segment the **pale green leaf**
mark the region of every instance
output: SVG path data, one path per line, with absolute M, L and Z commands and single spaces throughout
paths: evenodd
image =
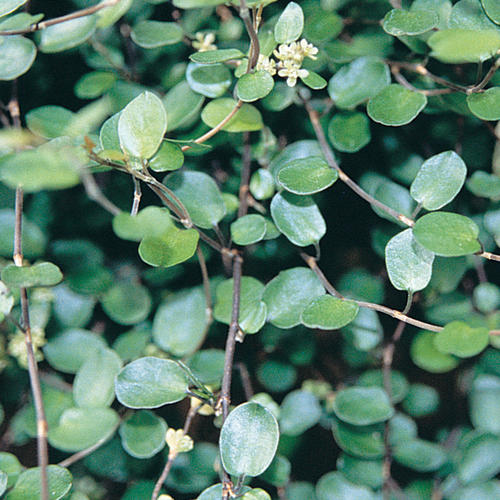
M 479 118 L 483 120 L 496 121 L 500 119 L 500 86 L 496 86 L 488 89 L 481 93 L 474 93 L 467 96 L 467 104 L 472 113 Z
M 0 80 L 14 80 L 28 71 L 34 62 L 37 52 L 36 47 L 32 41 L 26 38 L 19 36 L 4 36 L 0 38 Z
M 141 47 L 147 49 L 151 49 L 175 44 L 182 41 L 184 34 L 180 24 L 173 22 L 164 22 L 148 20 L 143 20 L 134 26 L 131 32 L 131 37 L 134 42 Z
M 52 53 L 64 51 L 78 46 L 84 43 L 94 32 L 96 28 L 96 17 L 92 15 L 74 19 L 61 23 L 52 25 L 41 31 L 40 51 L 46 53 Z
M 262 117 L 259 111 L 250 104 L 244 103 L 234 115 L 221 129 L 228 132 L 236 132 L 255 131 L 260 130 L 263 126 Z M 230 98 L 222 98 L 211 101 L 202 111 L 201 118 L 206 125 L 213 128 L 220 124 L 234 109 L 237 103 L 236 101 Z
M 304 16 L 301 6 L 294 2 L 290 2 L 281 14 L 274 28 L 274 36 L 277 42 L 281 44 L 287 44 L 296 40 L 299 38 L 303 30 L 304 24 Z
M 325 330 L 335 330 L 345 326 L 355 319 L 359 308 L 354 302 L 347 300 L 337 298 L 330 295 L 324 295 L 313 300 L 303 311 L 301 317 L 301 322 L 306 326 L 310 328 L 315 328 Z
M 274 86 L 274 79 L 267 71 L 261 70 L 251 73 L 246 73 L 238 80 L 237 89 L 237 95 L 240 100 L 247 102 L 252 102 L 265 97 L 270 93 Z
M 454 321 L 449 323 L 440 331 L 436 333 L 434 340 L 435 347 L 441 352 L 447 354 L 451 354 L 463 358 L 474 356 L 478 354 L 485 349 L 489 341 L 488 329 L 483 327 L 473 328 L 461 321 Z

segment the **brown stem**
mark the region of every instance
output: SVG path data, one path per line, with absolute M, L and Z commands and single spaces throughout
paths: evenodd
M 105 197 L 95 180 L 91 173 L 86 171 L 82 170 L 80 174 L 81 179 L 88 197 L 93 201 L 97 203 L 111 214 L 114 215 L 118 215 L 121 211 L 118 207 Z
M 500 66 L 500 58 L 498 58 L 492 65 L 489 70 L 484 77 L 478 84 L 468 88 L 467 93 L 469 94 L 477 92 L 483 89 L 490 81 L 493 77 Z
M 343 182 L 357 194 L 362 198 L 372 205 L 377 207 L 396 219 L 408 226 L 411 227 L 415 224 L 414 220 L 400 213 L 371 196 L 357 184 L 340 168 L 335 159 L 333 152 L 328 143 L 321 125 L 317 111 L 312 108 L 308 100 L 303 99 L 305 106 L 322 151 L 329 166 L 338 172 L 339 178 Z
M 207 328 L 212 323 L 213 313 L 210 285 L 209 277 L 205 258 L 202 250 L 199 244 L 196 250 L 202 276 L 204 292 L 205 296 L 206 308 L 207 324 Z
M 247 401 L 253 397 L 254 393 L 249 372 L 247 367 L 244 362 L 240 362 L 236 365 L 240 373 L 241 382 L 245 393 L 245 397 Z
M 16 30 L 0 31 L 0 36 L 22 35 L 45 29 L 45 28 L 72 20 L 90 15 L 103 9 L 118 4 L 121 0 L 107 0 L 107 1 L 72 13 L 67 15 L 55 18 L 30 25 L 28 28 Z
M 457 92 L 455 90 L 450 88 L 430 89 L 420 89 L 412 85 L 400 72 L 397 66 L 391 67 L 391 71 L 394 77 L 398 83 L 412 91 L 420 93 L 426 96 L 431 96 L 448 94 Z
M 244 143 L 243 152 L 241 177 L 239 191 L 239 197 L 238 218 L 245 216 L 248 211 L 248 202 L 249 186 L 251 167 L 251 149 L 249 140 L 250 136 L 250 132 L 245 132 L 243 135 L 243 139 Z
M 260 50 L 260 45 L 257 33 L 254 24 L 253 24 L 250 16 L 250 12 L 246 3 L 246 0 L 240 0 L 240 10 L 239 14 L 245 25 L 246 30 L 250 38 L 250 55 L 247 69 L 247 73 L 251 72 L 256 65 L 258 61 Z
M 484 258 L 488 260 L 497 261 L 495 262 L 500 262 L 500 255 L 495 254 L 488 252 L 483 251 L 483 252 L 476 254 L 479 256 Z
M 137 215 L 139 209 L 140 203 L 142 197 L 142 193 L 140 183 L 135 176 L 133 178 L 134 190 L 133 201 L 131 209 L 131 215 L 133 216 Z

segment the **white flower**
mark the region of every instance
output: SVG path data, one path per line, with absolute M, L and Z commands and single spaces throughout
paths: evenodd
M 299 44 L 303 57 L 307 57 L 311 59 L 316 60 L 317 59 L 316 55 L 318 54 L 318 48 L 313 45 L 314 44 L 308 43 L 306 39 L 302 39 Z
M 193 47 L 199 51 L 199 52 L 203 52 L 213 50 L 217 50 L 217 46 L 213 43 L 215 40 L 215 34 L 211 32 L 206 34 L 199 32 L 195 34 L 196 41 L 192 42 Z
M 274 49 L 274 55 L 278 60 L 277 68 L 278 70 L 278 75 L 287 79 L 287 85 L 291 87 L 295 86 L 298 78 L 305 78 L 310 74 L 307 70 L 301 68 L 304 58 L 307 57 L 314 60 L 319 49 L 305 39 L 303 39 L 299 42 L 293 42 L 289 44 L 281 44 L 276 51 Z
M 295 86 L 298 78 L 304 78 L 308 76 L 309 72 L 305 69 L 303 69 L 292 60 L 285 60 L 279 64 L 278 76 L 287 77 L 287 86 L 291 87 Z
M 174 456 L 179 453 L 183 453 L 192 450 L 194 445 L 193 441 L 190 436 L 184 433 L 183 429 L 176 430 L 170 427 L 167 431 L 165 440 L 170 450 L 170 454 Z
M 259 56 L 258 61 L 256 66 L 256 70 L 262 70 L 268 72 L 273 77 L 276 73 L 276 62 L 268 57 L 263 55 L 264 54 L 259 54 Z

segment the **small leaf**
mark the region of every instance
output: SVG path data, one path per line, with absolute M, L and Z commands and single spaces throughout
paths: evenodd
M 301 434 L 318 423 L 322 415 L 321 407 L 317 398 L 311 392 L 300 390 L 289 392 L 285 397 L 280 408 L 280 428 L 282 433 L 289 436 L 297 436 Z
M 318 74 L 312 71 L 308 70 L 308 75 L 304 77 L 300 77 L 301 81 L 310 88 L 314 90 L 319 90 L 325 88 L 327 85 L 327 81 L 322 77 Z
M 74 90 L 77 97 L 81 99 L 94 99 L 99 97 L 111 88 L 117 79 L 116 75 L 112 73 L 104 71 L 95 71 L 86 74 L 81 77 L 76 84 Z
M 119 282 L 114 285 L 105 293 L 101 299 L 101 303 L 104 310 L 111 319 L 120 324 L 127 325 L 139 323 L 145 319 L 149 314 L 152 304 L 152 300 L 147 288 L 137 283 Z
M 463 484 L 480 483 L 489 479 L 497 475 L 500 470 L 500 437 L 487 433 L 478 433 L 470 438 L 463 450 L 461 450 L 461 459 L 457 466 L 457 474 L 458 478 Z
M 479 430 L 496 434 L 500 433 L 500 377 L 485 373 L 483 373 L 476 376 L 473 382 L 469 396 L 469 412 L 471 421 L 474 427 Z
M 369 425 L 385 421 L 393 416 L 394 410 L 385 391 L 378 387 L 352 387 L 338 391 L 333 404 L 333 410 L 338 418 L 352 425 Z
M 212 50 L 200 52 L 196 52 L 190 55 L 189 58 L 192 61 L 199 64 L 215 64 L 225 62 L 230 60 L 241 59 L 245 57 L 245 56 L 241 51 L 237 49 L 232 48 L 230 49 Z
M 237 95 L 240 100 L 247 102 L 252 102 L 265 97 L 270 93 L 274 86 L 274 81 L 271 75 L 266 71 L 262 70 L 251 73 L 246 73 L 238 80 L 237 89 Z
M 403 374 L 398 371 L 392 370 L 390 372 L 391 394 L 391 400 L 393 404 L 401 402 L 405 397 L 408 391 L 409 385 L 407 380 Z M 358 378 L 358 385 L 365 387 L 377 387 L 384 388 L 384 374 L 382 370 L 378 370 L 367 370 Z
M 245 475 L 254 477 L 260 475 L 270 464 L 276 452 L 279 439 L 279 430 L 275 417 L 266 409 L 257 403 L 249 402 L 238 406 L 229 414 L 221 430 L 219 445 L 223 467 L 229 474 L 237 476 Z
M 162 141 L 167 128 L 167 117 L 165 109 L 161 100 L 152 93 L 147 91 L 141 94 L 130 102 L 121 113 L 118 122 L 118 133 L 122 150 L 135 158 L 144 159 L 149 159 L 156 153 Z
M 431 35 L 427 42 L 432 50 L 431 55 L 442 62 L 451 63 L 484 62 L 494 56 L 500 48 L 500 31 L 494 29 L 481 31 L 458 28 L 452 28 L 439 31 Z
M 425 107 L 427 103 L 427 97 L 420 93 L 408 89 L 398 84 L 391 84 L 385 88 L 368 102 L 367 112 L 371 119 L 384 125 L 393 126 L 400 126 L 411 122 Z
M 29 39 L 19 36 L 4 36 L 0 38 L 0 80 L 10 81 L 15 79 L 27 72 L 31 67 L 35 60 L 37 51 L 34 43 Z
M 250 180 L 249 188 L 252 195 L 258 200 L 268 199 L 268 198 L 272 197 L 275 191 L 275 187 L 273 177 L 271 173 L 266 169 L 260 168 L 254 172 Z
M 342 473 L 337 471 L 327 473 L 320 478 L 316 486 L 316 495 L 318 500 L 346 500 L 350 499 L 363 500 L 375 500 L 375 495 L 369 488 L 353 483 L 346 479 Z
M 479 230 L 478 226 L 470 219 L 464 216 L 458 214 L 446 212 L 435 212 L 426 215 L 418 219 L 413 229 L 413 234 L 418 243 L 437 255 L 450 257 L 472 254 L 481 251 L 481 246 L 478 240 Z
M 369 121 L 365 114 L 360 112 L 353 112 L 349 113 L 339 113 L 334 115 L 328 126 L 328 136 L 333 146 L 339 151 L 352 153 L 360 150 L 370 142 L 371 136 Z
M 3 0 L 3 1 L 0 7 L 0 17 L 4 16 L 13 12 L 23 5 L 28 1 L 26 0 Z
M 489 198 L 495 200 L 500 199 L 500 177 L 494 174 L 489 174 L 483 171 L 479 170 L 473 173 L 467 181 L 467 189 L 476 196 Z
M 330 295 L 324 295 L 313 300 L 303 311 L 301 317 L 301 322 L 306 326 L 310 328 L 315 328 L 325 330 L 335 330 L 345 326 L 355 319 L 359 309 L 358 305 L 353 302 L 346 300 L 337 298 Z
M 227 132 L 235 132 L 256 131 L 262 129 L 263 126 L 262 117 L 259 111 L 251 105 L 244 103 L 236 113 L 221 129 Z M 222 98 L 211 101 L 202 111 L 201 117 L 204 123 L 210 127 L 215 127 L 230 114 L 236 105 L 236 101 L 230 98 Z
M 300 196 L 286 192 L 276 193 L 271 202 L 271 214 L 274 222 L 278 229 L 294 244 L 298 246 L 303 247 L 319 242 L 326 232 L 326 224 L 317 206 L 311 197 L 307 196 Z
M 6 495 L 5 500 L 33 500 L 37 498 L 41 498 L 42 493 L 41 488 L 41 467 L 24 470 L 21 474 L 13 489 Z M 47 468 L 47 475 L 49 494 L 49 500 L 59 500 L 64 498 L 70 490 L 72 486 L 72 474 L 66 469 L 56 465 L 49 465 Z
M 406 11 L 402 9 L 393 9 L 386 14 L 383 21 L 383 29 L 388 33 L 394 36 L 408 35 L 412 36 L 421 34 L 429 31 L 437 25 L 439 21 L 438 15 L 430 10 L 416 10 Z
M 143 357 L 131 362 L 122 369 L 116 377 L 115 388 L 117 399 L 125 406 L 132 408 L 155 408 L 182 400 L 186 395 L 188 383 L 185 373 L 174 361 L 151 357 Z
M 348 424 L 334 418 L 332 425 L 332 431 L 336 442 L 341 449 L 350 454 L 356 457 L 364 459 L 374 459 L 383 457 L 384 451 L 383 430 L 375 428 L 371 426 L 355 426 Z
M 435 347 L 442 353 L 451 354 L 464 358 L 474 356 L 478 354 L 485 349 L 489 342 L 489 334 L 487 328 L 473 328 L 461 321 L 454 321 L 447 324 L 443 329 L 435 335 L 434 342 Z
M 423 331 L 413 340 L 410 352 L 412 360 L 416 365 L 425 370 L 432 373 L 444 373 L 453 369 L 459 364 L 459 360 L 449 354 L 445 354 L 441 352 L 435 347 L 434 342 L 435 334 L 427 331 Z
M 176 129 L 182 127 L 198 118 L 200 110 L 204 100 L 203 96 L 193 91 L 185 80 L 183 80 L 168 91 L 164 98 L 162 99 L 167 113 L 168 118 L 167 131 L 171 132 Z
M 232 83 L 232 77 L 228 68 L 222 64 L 210 65 L 203 65 L 195 63 L 189 63 L 186 70 L 186 80 L 193 91 L 210 98 L 217 98 L 224 95 Z
M 171 231 L 175 227 L 167 209 L 154 206 L 149 206 L 137 212 L 137 215 L 133 216 L 126 212 L 122 212 L 115 216 L 112 222 L 113 230 L 118 237 L 130 241 L 140 241 L 147 236 L 161 236 Z
M 500 25 L 500 6 L 496 0 L 481 0 L 482 5 L 488 17 L 496 24 Z
M 429 472 L 437 470 L 446 460 L 447 456 L 443 447 L 435 443 L 418 439 L 405 440 L 397 444 L 394 448 L 394 459 L 401 464 L 419 472 Z
M 427 416 L 435 412 L 439 406 L 439 393 L 432 387 L 422 384 L 417 383 L 411 385 L 407 394 L 403 401 L 402 406 L 405 412 L 413 417 L 420 417 Z
M 123 447 L 128 454 L 139 459 L 151 458 L 164 448 L 165 444 L 165 437 L 167 429 L 167 425 L 163 418 L 156 416 L 153 412 L 142 410 L 133 414 L 122 423 L 119 430 Z
M 63 278 L 61 271 L 55 264 L 48 262 L 44 262 L 29 266 L 18 267 L 12 264 L 4 267 L 1 273 L 1 278 L 4 283 L 11 288 L 19 288 L 44 287 L 53 286 L 59 283 Z
M 84 43 L 94 32 L 96 28 L 96 17 L 91 15 L 70 20 L 63 23 L 52 25 L 41 31 L 41 36 L 39 48 L 41 52 L 48 53 L 54 53 L 64 51 L 78 46 Z
M 287 191 L 301 195 L 306 195 L 316 193 L 328 188 L 337 180 L 338 176 L 337 171 L 329 167 L 323 158 L 318 156 L 314 156 L 290 161 L 278 172 L 278 181 Z
M 467 172 L 467 167 L 461 158 L 453 151 L 447 151 L 431 157 L 424 162 L 417 175 L 412 183 L 410 193 L 412 197 L 428 210 L 436 210 L 441 208 L 454 199 L 464 184 Z
M 299 38 L 303 30 L 304 24 L 304 15 L 301 7 L 296 2 L 290 2 L 280 16 L 274 28 L 274 36 L 276 41 L 281 44 L 287 44 L 296 40 Z
M 267 227 L 266 221 L 263 216 L 256 214 L 252 214 L 241 217 L 231 224 L 231 235 L 232 239 L 237 245 L 241 245 L 243 246 L 253 244 L 263 239 L 266 233 Z
M 158 172 L 171 171 L 180 169 L 184 162 L 184 155 L 180 147 L 172 142 L 164 141 L 161 145 L 157 153 L 153 156 L 149 162 L 149 166 L 153 171 Z
M 474 115 L 483 120 L 496 121 L 500 119 L 500 86 L 496 86 L 488 89 L 486 91 L 479 93 L 474 93 L 467 96 L 467 103 L 469 108 Z
M 151 49 L 175 44 L 182 41 L 184 34 L 180 24 L 173 22 L 163 22 L 147 20 L 143 20 L 134 26 L 131 32 L 131 37 L 134 42 L 141 47 L 147 49 Z
M 411 292 L 422 290 L 427 286 L 432 276 L 432 266 L 434 259 L 434 254 L 425 248 L 416 241 L 414 237 L 411 229 L 407 229 L 392 238 L 387 244 L 385 248 L 385 260 L 389 278 L 392 284 L 396 289 Z

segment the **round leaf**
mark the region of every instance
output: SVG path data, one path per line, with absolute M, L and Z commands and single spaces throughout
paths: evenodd
M 434 259 L 434 254 L 426 249 L 415 240 L 411 229 L 407 229 L 392 238 L 387 244 L 385 250 L 385 256 L 386 266 L 390 281 L 396 289 L 411 292 L 422 290 L 427 286 L 432 276 L 432 266 Z
M 41 31 L 40 51 L 46 53 L 54 53 L 70 49 L 78 46 L 82 44 L 94 33 L 96 26 L 96 20 L 95 16 L 85 16 L 60 23 L 52 25 Z
M 369 121 L 364 113 L 355 112 L 349 113 L 341 113 L 334 115 L 328 126 L 328 136 L 333 146 L 339 151 L 352 153 L 360 150 L 370 142 L 371 136 Z
M 435 347 L 442 353 L 451 354 L 464 358 L 474 356 L 483 351 L 488 344 L 489 340 L 488 328 L 473 328 L 461 321 L 454 321 L 449 323 L 439 332 L 435 335 L 434 342 Z
M 185 80 L 183 80 L 168 91 L 163 100 L 164 105 L 167 112 L 168 120 L 167 129 L 169 132 L 192 122 L 198 115 L 204 100 L 203 96 L 193 91 Z
M 173 22 L 163 22 L 147 20 L 143 20 L 134 26 L 131 32 L 131 37 L 134 42 L 141 47 L 147 49 L 151 49 L 161 47 L 178 43 L 182 41 L 184 34 L 180 25 Z
M 41 471 L 40 467 L 28 469 L 21 473 L 15 486 L 5 497 L 6 500 L 32 500 L 36 498 L 41 498 Z M 72 474 L 66 469 L 56 465 L 49 465 L 47 468 L 47 474 L 49 494 L 49 500 L 58 500 L 64 498 L 70 490 L 72 486 Z
M 167 117 L 165 109 L 161 100 L 152 93 L 147 91 L 141 94 L 130 102 L 121 113 L 118 122 L 118 133 L 121 147 L 123 151 L 136 158 L 145 159 L 151 158 L 156 152 L 160 146 L 167 128 Z
M 338 176 L 337 171 L 329 167 L 322 157 L 316 156 L 289 161 L 278 173 L 278 182 L 288 191 L 300 195 L 306 195 L 316 193 L 328 188 L 337 180 Z
M 115 388 L 117 399 L 125 406 L 132 408 L 154 408 L 182 400 L 186 395 L 188 383 L 185 373 L 174 361 L 151 357 L 143 357 L 130 363 L 123 368 L 116 377 Z
M 0 7 L 0 17 L 2 17 L 14 11 L 27 2 L 27 0 L 3 0 L 2 4 Z
M 459 214 L 444 212 L 435 212 L 426 215 L 418 219 L 413 229 L 413 234 L 418 243 L 437 255 L 449 257 L 466 255 L 475 253 L 481 250 L 481 246 L 478 240 L 479 230 L 478 226 L 470 219 Z
M 321 407 L 316 397 L 311 392 L 300 390 L 289 392 L 285 397 L 280 408 L 280 428 L 282 433 L 289 436 L 297 436 L 301 434 L 318 423 L 321 417 Z
M 48 105 L 36 108 L 27 113 L 26 118 L 26 124 L 30 131 L 44 138 L 49 139 L 58 137 L 64 135 L 66 130 L 75 116 L 75 113 L 61 106 Z
M 401 464 L 419 472 L 429 472 L 437 470 L 446 460 L 446 452 L 440 445 L 419 439 L 403 440 L 394 447 L 394 459 Z
M 1 278 L 4 283 L 11 288 L 16 288 L 21 287 L 25 288 L 38 287 L 47 287 L 56 285 L 64 278 L 60 270 L 55 264 L 48 262 L 43 262 L 30 266 L 19 267 L 14 265 L 9 265 L 3 268 L 1 274 Z
M 332 422 L 332 431 L 336 442 L 341 449 L 354 456 L 365 459 L 372 459 L 384 457 L 383 429 L 374 429 L 372 426 L 366 427 L 353 426 L 336 419 Z
M 467 104 L 472 113 L 482 120 L 495 121 L 500 119 L 500 86 L 492 87 L 481 93 L 475 93 L 467 96 Z
M 265 97 L 270 93 L 274 86 L 274 81 L 272 76 L 266 71 L 261 70 L 251 73 L 244 74 L 239 80 L 237 86 L 237 95 L 240 100 L 247 102 L 252 102 Z
M 245 57 L 245 56 L 240 50 L 232 48 L 232 49 L 211 50 L 207 51 L 197 52 L 189 56 L 190 60 L 196 63 L 201 64 L 215 64 L 225 62 L 230 60 L 241 59 Z
M 294 244 L 298 246 L 303 247 L 319 242 L 326 232 L 326 224 L 317 206 L 311 197 L 307 196 L 300 196 L 286 192 L 276 193 L 271 202 L 271 214 L 274 222 L 278 229 L 282 233 Z
M 484 9 L 484 10 L 490 19 L 497 24 L 500 25 L 500 5 L 495 1 L 497 0 L 481 0 L 482 5 Z
M 480 433 L 471 438 L 462 452 L 460 461 L 457 465 L 457 474 L 460 481 L 465 484 L 474 483 L 479 483 L 487 480 L 498 474 L 500 470 L 500 438 L 491 434 L 485 433 Z
M 427 210 L 436 210 L 441 208 L 454 199 L 464 184 L 467 172 L 467 167 L 461 158 L 453 151 L 447 151 L 431 157 L 424 162 L 417 175 L 412 183 L 410 191 L 411 196 Z
M 189 85 L 194 92 L 198 93 L 210 98 L 218 98 L 225 94 L 232 82 L 231 74 L 228 68 L 222 64 L 210 65 L 202 65 L 194 63 L 189 63 L 186 72 L 186 79 Z
M 407 11 L 400 9 L 393 9 L 386 14 L 383 21 L 383 29 L 388 33 L 394 36 L 409 35 L 418 35 L 427 32 L 433 28 L 438 24 L 439 20 L 438 16 L 430 10 L 415 10 Z
M 496 434 L 500 433 L 500 377 L 489 374 L 480 374 L 474 379 L 470 393 L 470 418 L 473 425 L 476 429 Z
M 404 411 L 408 414 L 414 417 L 420 417 L 429 415 L 436 411 L 439 405 L 439 393 L 432 387 L 422 384 L 411 384 L 407 394 L 402 404 Z
M 236 132 L 255 131 L 260 130 L 263 126 L 262 117 L 259 111 L 251 105 L 247 104 L 243 104 L 233 117 L 222 127 L 222 130 L 229 132 Z M 230 114 L 236 105 L 236 101 L 230 98 L 222 98 L 211 101 L 203 110 L 201 116 L 204 123 L 210 127 L 215 127 Z
M 318 500 L 349 500 L 353 499 L 360 500 L 375 500 L 375 494 L 371 492 L 371 490 L 366 487 L 355 484 L 349 481 L 342 473 L 336 471 L 327 473 L 320 478 L 316 486 L 316 495 Z
M 153 171 L 157 172 L 172 171 L 181 168 L 184 162 L 184 154 L 179 146 L 171 142 L 164 141 L 161 145 L 157 153 L 153 156 L 149 162 L 149 166 Z
M 148 289 L 137 283 L 118 283 L 111 287 L 104 295 L 101 300 L 102 306 L 107 315 L 117 323 L 125 325 L 129 325 L 138 323 L 142 321 L 148 316 L 151 309 L 152 301 Z
M 123 447 L 131 456 L 141 459 L 149 458 L 153 456 L 163 449 L 165 445 L 165 437 L 167 429 L 167 424 L 162 418 L 149 411 L 142 410 L 133 414 L 122 423 L 119 430 Z
M 301 317 L 301 322 L 306 326 L 310 328 L 316 328 L 324 330 L 335 330 L 344 327 L 356 318 L 359 308 L 357 304 L 350 301 L 337 298 L 330 295 L 324 295 L 313 300 L 303 311 Z
M 455 368 L 459 362 L 456 358 L 449 354 L 444 354 L 437 349 L 434 344 L 435 333 L 424 331 L 423 330 L 413 341 L 410 352 L 412 360 L 416 365 L 423 369 L 432 373 L 445 373 Z
M 94 99 L 100 96 L 112 87 L 117 78 L 113 73 L 102 71 L 96 71 L 83 75 L 78 81 L 75 86 L 75 95 L 81 99 Z
M 274 29 L 274 36 L 276 41 L 281 44 L 287 44 L 296 40 L 299 38 L 303 30 L 304 24 L 304 15 L 301 7 L 296 2 L 289 2 L 287 6 L 278 19 Z
M 241 245 L 243 246 L 252 244 L 262 240 L 266 234 L 267 226 L 266 221 L 263 216 L 256 214 L 252 214 L 241 217 L 231 224 L 231 235 L 232 239 L 237 245 Z
M 385 88 L 368 102 L 367 112 L 371 119 L 384 125 L 393 126 L 400 126 L 411 122 L 425 107 L 427 103 L 427 97 L 420 93 L 408 89 L 398 84 L 391 84 Z
M 36 57 L 36 47 L 32 41 L 26 38 L 18 36 L 4 36 L 0 38 L 0 80 L 14 80 L 28 71 L 32 65 Z
M 258 476 L 269 466 L 276 452 L 279 439 L 279 430 L 275 417 L 266 409 L 257 403 L 249 402 L 238 406 L 230 413 L 221 430 L 219 444 L 222 463 L 225 469 L 229 474 L 239 476 L 243 475 L 252 476 Z
M 327 81 L 322 77 L 318 74 L 312 71 L 308 71 L 308 75 L 304 77 L 302 75 L 300 78 L 302 82 L 310 88 L 314 90 L 319 90 L 325 88 L 327 85 Z
M 405 377 L 399 372 L 392 369 L 390 373 L 391 393 L 391 401 L 394 403 L 398 403 L 404 399 L 408 391 L 408 383 Z M 377 387 L 384 388 L 384 373 L 380 370 L 368 370 L 363 373 L 358 380 L 358 385 L 365 387 Z
M 369 425 L 387 420 L 393 416 L 394 410 L 385 391 L 377 387 L 352 387 L 338 392 L 333 403 L 333 409 L 338 418 L 352 425 Z

